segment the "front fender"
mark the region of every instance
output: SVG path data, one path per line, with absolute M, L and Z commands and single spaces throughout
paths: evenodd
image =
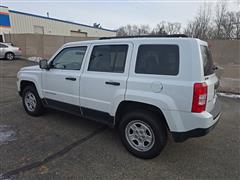
M 21 87 L 21 82 L 24 81 L 28 81 L 34 83 L 34 84 L 36 88 L 40 98 L 43 98 L 41 83 L 41 72 L 33 72 L 35 73 L 27 72 L 28 73 L 24 72 L 19 72 L 18 77 L 18 90 L 19 92 L 21 88 L 20 85 Z

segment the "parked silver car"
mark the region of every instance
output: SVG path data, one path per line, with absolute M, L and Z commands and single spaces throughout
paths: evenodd
M 0 43 L 0 58 L 6 58 L 8 60 L 12 60 L 16 58 L 19 58 L 22 54 L 22 52 L 20 48 L 18 47 L 13 46 L 11 43 Z

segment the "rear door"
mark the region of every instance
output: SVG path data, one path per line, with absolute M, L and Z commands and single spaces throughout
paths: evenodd
M 215 72 L 214 68 L 215 68 L 213 61 L 212 55 L 210 50 L 207 45 L 200 45 L 201 55 L 203 66 L 203 71 L 206 84 L 207 82 L 208 88 L 208 95 L 207 100 L 206 111 L 210 112 L 214 107 L 216 101 L 217 95 L 216 96 L 216 91 L 219 85 L 219 81 L 216 75 L 215 76 Z
M 118 102 L 124 99 L 126 88 L 126 84 L 128 76 L 128 70 L 129 64 L 132 48 L 132 44 L 128 43 L 122 43 L 120 44 L 96 44 L 91 46 L 91 53 L 89 53 L 88 61 L 86 63 L 83 74 L 82 73 L 80 84 L 80 97 L 81 109 L 84 115 L 89 118 L 102 121 L 107 124 L 111 124 L 113 119 L 114 114 L 112 113 L 114 108 Z

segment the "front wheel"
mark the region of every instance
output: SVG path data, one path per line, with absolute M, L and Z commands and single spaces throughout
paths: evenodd
M 38 116 L 42 114 L 44 110 L 44 108 L 41 100 L 35 87 L 33 86 L 26 86 L 28 87 L 24 88 L 22 98 L 24 108 L 27 113 L 32 116 Z
M 150 159 L 155 157 L 160 154 L 164 147 L 165 147 L 167 140 L 167 132 L 165 127 L 161 120 L 161 117 L 158 117 L 153 113 L 146 111 L 142 110 L 138 110 L 138 111 L 131 112 L 125 115 L 120 123 L 119 127 L 119 131 L 121 139 L 124 145 L 129 152 L 138 157 L 146 159 Z

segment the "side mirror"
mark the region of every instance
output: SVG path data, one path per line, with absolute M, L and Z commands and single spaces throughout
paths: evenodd
M 45 69 L 48 70 L 49 68 L 48 61 L 45 59 L 39 61 L 39 66 L 41 69 Z

